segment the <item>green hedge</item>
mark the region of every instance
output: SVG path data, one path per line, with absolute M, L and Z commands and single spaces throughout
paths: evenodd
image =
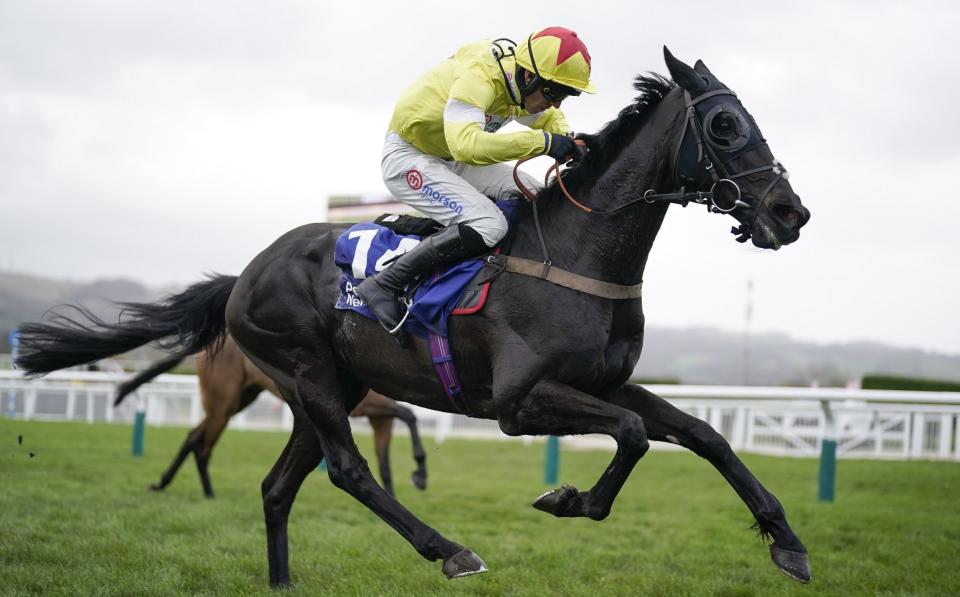
M 947 381 L 916 378 L 901 377 L 885 375 L 868 374 L 863 376 L 861 386 L 864 389 L 897 390 L 920 391 L 943 391 L 960 392 L 960 383 Z

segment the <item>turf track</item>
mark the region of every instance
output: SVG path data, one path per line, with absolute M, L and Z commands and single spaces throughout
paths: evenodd
M 896 595 L 960 595 L 960 463 L 839 461 L 836 504 L 816 503 L 816 460 L 745 456 L 746 462 L 785 505 L 792 525 L 810 549 L 815 581 L 806 587 L 780 574 L 751 530 L 748 511 L 713 468 L 693 455 L 654 449 L 639 463 L 607 521 L 555 519 L 528 506 L 542 490 L 543 444 L 449 440 L 440 447 L 427 437 L 429 488 L 422 494 L 405 482 L 413 466 L 406 437 L 394 444 L 393 462 L 400 501 L 447 536 L 476 550 L 491 568 L 487 574 L 448 582 L 436 563 L 425 562 L 382 521 L 331 485 L 323 473 L 309 476 L 291 515 L 292 595 Z M 210 467 L 218 499 L 204 500 L 192 463 L 164 494 L 149 493 L 145 486 L 156 480 L 186 433 L 182 428 L 147 428 L 147 456 L 131 458 L 129 426 L 9 421 L 0 418 L 0 594 L 133 595 L 270 595 L 258 484 L 286 442 L 282 433 L 230 431 L 221 440 Z M 561 480 L 587 488 L 609 461 L 609 453 L 562 451 Z M 361 435 L 357 443 L 371 459 L 371 438 Z

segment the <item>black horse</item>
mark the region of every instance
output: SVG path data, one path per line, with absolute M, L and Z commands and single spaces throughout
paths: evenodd
M 641 353 L 644 319 L 638 291 L 647 258 L 670 203 L 705 202 L 736 217 L 740 242 L 751 238 L 756 247 L 777 249 L 796 240 L 809 217 L 751 117 L 734 94 L 699 61 L 693 69 L 664 51 L 674 84 L 655 75 L 637 77 L 638 99 L 589 140 L 590 152 L 579 166 L 567 170 L 562 179 L 571 195 L 594 211 L 572 208 L 555 182 L 540 192 L 534 206 L 516 225 L 510 255 L 541 261 L 547 248 L 554 270 L 567 270 L 621 289 L 621 298 L 609 298 L 560 286 L 536 277 L 505 273 L 493 284 L 486 307 L 479 315 L 454 319 L 449 327 L 466 400 L 474 416 L 497 420 L 506 434 L 606 434 L 617 440 L 617 452 L 594 486 L 585 492 L 567 485 L 540 496 L 533 506 L 559 517 L 606 518 L 622 485 L 653 439 L 683 445 L 713 464 L 750 509 L 763 536 L 771 539 L 772 560 L 786 574 L 804 583 L 811 579 L 807 550 L 788 525 L 783 508 L 739 460 L 725 440 L 706 423 L 679 410 L 643 388 L 627 382 Z M 369 388 L 435 410 L 454 411 L 437 379 L 426 343 L 416 339 L 406 348 L 384 333 L 379 323 L 334 307 L 341 272 L 333 262 L 334 241 L 346 226 L 314 223 L 289 232 L 255 258 L 239 278 L 222 276 L 195 285 L 162 303 L 127 305 L 127 316 L 117 325 L 60 316 L 52 323 L 23 325 L 20 367 L 31 373 L 41 373 L 121 352 L 154 340 L 169 349 L 200 350 L 222 338 L 227 329 L 250 359 L 273 379 L 296 417 L 287 447 L 262 483 L 271 585 L 289 584 L 286 520 L 305 476 L 326 456 L 331 481 L 380 516 L 428 560 L 443 560 L 443 572 L 450 578 L 486 571 L 480 557 L 422 522 L 378 486 L 353 441 L 347 415 Z

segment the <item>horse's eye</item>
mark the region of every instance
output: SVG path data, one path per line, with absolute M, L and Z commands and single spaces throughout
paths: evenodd
M 706 131 L 707 140 L 716 148 L 730 152 L 735 151 L 745 146 L 750 137 L 750 128 L 744 116 L 734 108 L 724 105 L 714 107 L 709 111 L 704 120 L 704 127 Z
M 721 139 L 726 139 L 735 138 L 738 132 L 737 127 L 738 122 L 735 116 L 729 112 L 720 112 L 713 120 L 711 124 L 711 133 Z

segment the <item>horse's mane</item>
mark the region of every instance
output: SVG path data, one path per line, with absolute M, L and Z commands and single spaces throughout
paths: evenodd
M 631 104 L 621 110 L 617 117 L 602 127 L 599 132 L 590 136 L 590 150 L 581 163 L 564 171 L 563 180 L 568 189 L 574 191 L 586 182 L 596 180 L 615 160 L 622 150 L 635 135 L 638 129 L 643 126 L 654 109 L 675 86 L 671 80 L 653 72 L 636 76 L 634 87 L 639 93 Z M 544 204 L 560 194 L 559 186 L 554 179 L 550 184 L 539 192 L 538 200 L 543 199 Z

